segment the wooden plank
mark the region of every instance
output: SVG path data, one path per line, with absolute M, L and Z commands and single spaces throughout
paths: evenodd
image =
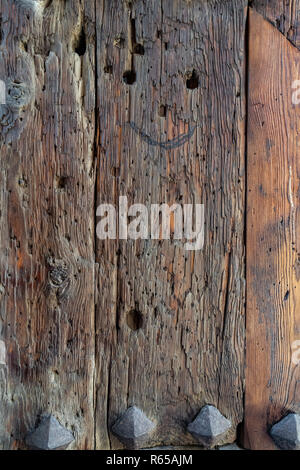
M 96 323 L 96 447 L 104 449 L 121 447 L 109 430 L 113 422 L 130 404 L 138 406 L 157 423 L 157 430 L 150 445 L 190 445 L 196 443 L 186 431 L 186 426 L 205 403 L 212 403 L 233 422 L 234 429 L 230 439 L 234 440 L 236 427 L 243 419 L 244 344 L 244 196 L 245 180 L 244 167 L 245 101 L 244 46 L 246 1 L 206 1 L 186 3 L 183 9 L 180 0 L 127 2 L 97 0 L 98 128 L 99 135 L 98 156 L 97 204 L 104 203 L 118 204 L 119 196 L 128 196 L 129 205 L 135 202 L 148 205 L 155 203 L 205 203 L 205 249 L 197 253 L 185 251 L 181 240 L 164 241 L 148 240 L 115 240 L 97 241 L 96 258 L 99 265 L 97 318 Z M 199 85 L 194 89 L 187 88 L 188 75 L 194 68 Z M 142 326 L 135 331 L 131 329 L 138 311 L 142 317 Z M 185 143 L 177 146 L 176 137 L 185 134 Z M 143 45 L 144 54 L 141 48 L 135 49 L 135 43 Z
M 250 3 L 252 7 L 269 21 L 299 49 L 300 49 L 300 0 L 252 0 Z
M 93 406 L 94 338 L 94 220 L 93 210 L 94 190 L 93 155 L 94 127 L 94 2 L 77 0 L 44 2 L 2 0 L 0 4 L 1 31 L 0 64 L 0 78 L 7 83 L 8 104 L 0 106 L 0 180 L 1 229 L 0 234 L 0 290 L 1 294 L 0 339 L 6 350 L 6 364 L 0 364 L 0 394 L 1 398 L 0 419 L 0 448 L 22 449 L 25 434 L 33 428 L 38 417 L 43 413 L 53 413 L 61 423 L 74 433 L 76 440 L 72 446 L 78 449 L 92 448 L 94 431 Z
M 300 78 L 300 53 L 280 33 L 259 14 L 250 10 L 249 67 L 249 101 L 247 193 L 247 362 L 245 408 L 245 445 L 253 449 L 274 449 L 273 444 L 267 433 L 268 428 L 289 411 L 300 412 L 300 379 L 299 366 L 293 362 L 293 343 L 300 339 L 300 280 L 299 199 L 299 186 L 300 164 L 299 156 L 300 118 L 300 107 L 292 103 L 293 82 Z

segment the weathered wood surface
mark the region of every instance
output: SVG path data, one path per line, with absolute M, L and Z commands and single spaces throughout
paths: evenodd
M 250 0 L 250 5 L 259 13 L 264 16 L 264 18 L 271 22 L 280 32 L 286 36 L 288 40 L 292 42 L 300 50 L 300 0 Z
M 0 5 L 0 78 L 6 82 L 8 95 L 7 105 L 0 106 L 0 186 L 1 225 L 0 238 L 0 290 L 1 294 L 0 337 L 6 347 L 6 365 L 0 365 L 0 448 L 22 448 L 24 436 L 34 427 L 37 418 L 44 412 L 52 413 L 76 436 L 76 449 L 92 448 L 94 440 L 93 400 L 94 342 L 94 169 L 93 164 L 95 80 L 94 23 L 94 2 L 75 0 L 61 1 L 1 0 Z M 81 33 L 84 24 L 86 41 Z
M 105 449 L 121 447 L 109 431 L 112 423 L 130 405 L 136 404 L 158 425 L 150 445 L 197 445 L 185 428 L 205 403 L 213 404 L 235 424 L 230 439 L 234 440 L 237 425 L 243 420 L 245 328 L 244 319 L 245 284 L 244 233 L 245 211 L 245 40 L 247 4 L 245 0 L 184 2 L 177 0 L 123 2 L 99 0 L 2 0 L 0 6 L 0 79 L 7 83 L 8 103 L 0 106 L 0 398 L 0 448 L 23 448 L 25 436 L 42 413 L 53 413 L 75 436 L 74 449 Z M 299 412 L 299 369 L 291 362 L 293 340 L 300 340 L 299 323 L 299 197 L 299 107 L 291 105 L 291 82 L 300 78 L 298 51 L 290 43 L 299 47 L 298 1 L 253 1 L 250 22 L 250 26 L 247 247 L 248 313 L 245 443 L 253 448 L 273 448 L 266 429 L 290 409 Z M 182 240 L 100 241 L 96 239 L 96 206 L 102 202 L 117 204 L 120 195 L 128 195 L 128 203 L 205 203 L 205 250 L 198 252 L 185 251 Z M 271 21 L 289 40 L 270 25 Z M 183 135 L 181 146 L 176 138 Z
M 300 412 L 300 378 L 299 367 L 292 359 L 294 341 L 300 340 L 300 251 L 299 226 L 300 128 L 300 105 L 292 104 L 292 96 L 295 91 L 292 87 L 293 82 L 300 79 L 300 53 L 277 30 L 254 11 L 250 10 L 248 138 L 247 203 L 247 362 L 245 408 L 245 444 L 253 449 L 274 449 L 273 444 L 267 433 L 268 428 L 289 411 Z
M 186 252 L 181 241 L 96 241 L 96 259 L 99 264 L 98 290 L 99 294 L 96 318 L 96 448 L 116 448 L 121 445 L 109 432 L 110 425 L 130 405 L 137 405 L 158 425 L 152 444 L 175 445 L 196 443 L 186 431 L 186 426 L 206 402 L 216 406 L 234 423 L 233 440 L 236 427 L 243 419 L 244 343 L 244 213 L 245 55 L 244 47 L 246 8 L 246 1 L 222 1 L 186 2 L 183 9 L 181 1 L 148 1 L 126 2 L 97 0 L 97 30 L 98 158 L 97 203 L 118 203 L 119 196 L 128 195 L 128 203 L 204 203 L 206 216 L 205 247 L 201 252 Z M 142 314 L 142 326 L 134 332 L 128 325 L 128 315 L 132 310 Z M 185 74 L 195 69 L 200 85 L 194 89 L 187 89 Z M 180 148 L 175 146 L 175 138 L 195 127 L 195 131 Z M 134 73 L 125 77 L 135 80 L 131 85 L 124 83 L 123 74 L 129 71 Z M 134 53 L 142 50 L 134 44 L 142 44 L 144 55 Z

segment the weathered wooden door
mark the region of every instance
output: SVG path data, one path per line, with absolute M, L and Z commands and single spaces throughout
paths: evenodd
M 296 2 L 270 2 L 238 0 L 134 0 L 0 0 L 0 81 L 5 87 L 5 99 L 0 105 L 0 261 L 0 399 L 0 448 L 25 448 L 25 438 L 43 414 L 51 414 L 76 437 L 69 449 L 114 449 L 123 447 L 110 428 L 131 405 L 140 408 L 156 427 L 145 445 L 199 446 L 187 427 L 204 405 L 213 405 L 233 424 L 224 442 L 238 441 L 251 449 L 275 447 L 268 435 L 269 428 L 289 411 L 300 413 L 299 367 L 294 354 L 300 339 L 299 276 L 299 182 L 298 107 L 293 102 L 293 82 L 300 78 Z M 97 207 L 104 203 L 118 206 L 121 197 L 127 197 L 128 205 L 137 204 L 204 204 L 205 217 L 203 250 L 188 250 L 172 224 L 171 239 L 122 239 L 118 233 L 114 239 L 99 240 Z

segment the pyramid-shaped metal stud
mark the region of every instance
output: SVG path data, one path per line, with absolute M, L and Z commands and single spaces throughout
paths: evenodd
M 219 447 L 218 450 L 225 451 L 229 450 L 230 451 L 236 451 L 234 450 L 240 451 L 245 449 L 240 448 L 236 443 L 231 443 L 233 444 L 229 444 Z
M 112 431 L 125 446 L 129 448 L 138 448 L 142 446 L 147 440 L 154 429 L 155 425 L 140 409 L 135 406 L 132 406 L 116 421 L 112 428 Z
M 38 427 L 31 433 L 26 437 L 26 444 L 28 447 L 33 449 L 48 450 L 65 449 L 74 439 L 73 434 L 65 428 L 51 415 L 49 416 L 44 416 L 41 421 Z
M 205 405 L 201 410 L 193 422 L 188 425 L 188 430 L 200 443 L 206 447 L 213 447 L 219 444 L 226 436 L 227 432 L 231 429 L 232 425 L 230 421 L 221 414 L 218 409 L 211 405 Z
M 278 447 L 285 450 L 300 450 L 300 415 L 295 413 L 291 413 L 277 423 L 273 425 L 270 431 L 270 435 L 277 446 Z

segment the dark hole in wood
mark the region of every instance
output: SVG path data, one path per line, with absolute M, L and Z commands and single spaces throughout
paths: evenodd
M 127 315 L 127 323 L 128 327 L 134 331 L 136 331 L 142 327 L 143 323 L 143 317 L 141 313 L 138 310 L 134 309 L 133 308 Z
M 123 37 L 119 35 L 120 36 L 115 37 L 114 42 L 113 40 L 113 45 L 118 48 L 122 48 L 124 45 L 125 40 L 124 39 Z
M 140 55 L 144 55 L 144 48 L 142 44 L 135 44 L 133 48 L 134 55 L 135 54 Z
M 20 179 L 19 177 L 18 183 L 20 187 L 24 188 L 28 187 L 28 184 L 25 178 L 21 177 Z
M 82 29 L 77 42 L 75 46 L 75 51 L 79 56 L 83 56 L 85 54 L 86 50 L 86 37 L 84 29 L 82 27 Z
M 164 105 L 160 105 L 159 108 L 158 113 L 160 117 L 166 117 L 166 106 Z
M 188 89 L 194 89 L 198 88 L 199 84 L 199 80 L 196 72 L 193 70 L 189 75 L 186 81 L 186 85 Z
M 25 51 L 26 52 L 28 52 L 28 43 L 27 42 L 23 42 L 22 44 Z
M 135 19 L 131 18 L 130 26 L 130 30 L 131 40 L 133 47 L 133 53 L 136 54 L 140 55 L 144 55 L 144 48 L 142 44 L 137 43 L 136 36 L 136 30 Z
M 112 65 L 108 64 L 104 66 L 104 73 L 108 74 L 112 74 L 113 70 L 113 69 Z
M 124 83 L 129 84 L 127 85 L 132 85 L 136 80 L 136 73 L 132 70 L 128 70 L 123 73 L 123 79 Z
M 59 189 L 65 189 L 65 188 L 67 184 L 68 177 L 64 176 L 59 176 L 58 178 L 57 176 L 56 183 L 56 187 Z
M 118 167 L 114 167 L 111 169 L 111 173 L 114 177 L 118 177 L 120 174 L 120 168 Z

